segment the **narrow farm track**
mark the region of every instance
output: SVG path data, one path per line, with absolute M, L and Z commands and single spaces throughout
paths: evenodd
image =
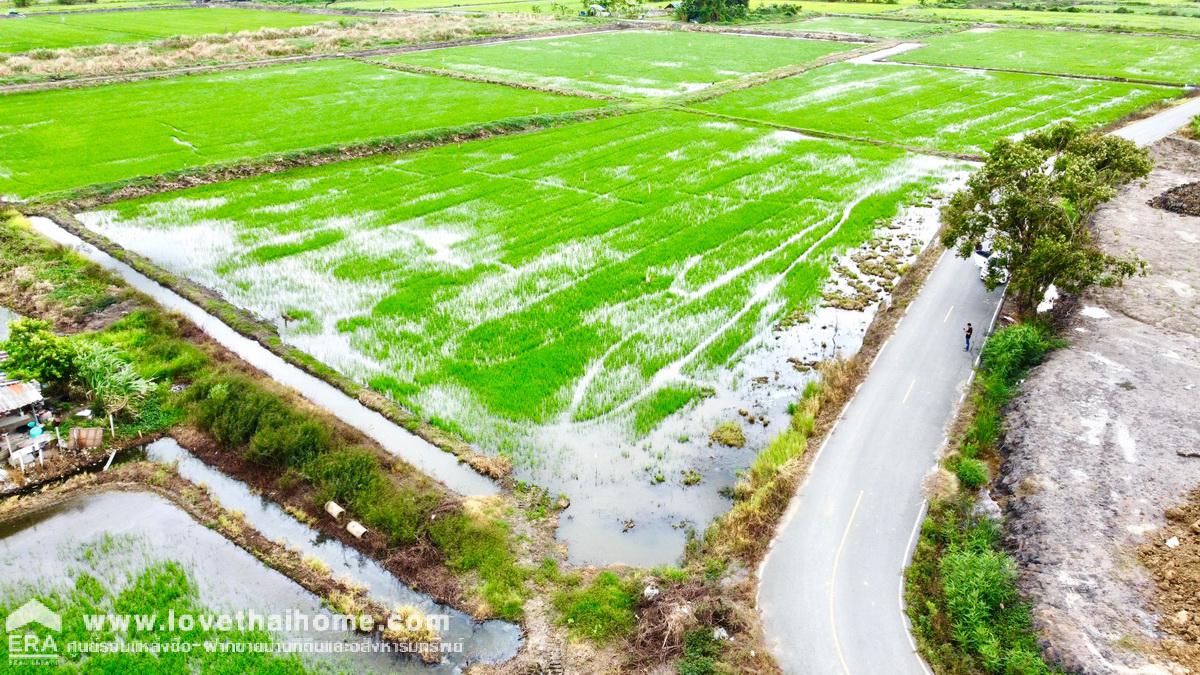
M 979 282 L 975 265 L 946 253 L 939 262 L 816 457 L 808 477 L 794 499 L 759 570 L 758 604 L 764 620 L 766 643 L 786 673 L 921 674 L 929 672 L 911 640 L 903 605 L 903 576 L 925 508 L 920 485 L 922 476 L 933 466 L 947 426 L 963 397 L 977 357 L 962 350 L 961 329 L 969 321 L 979 329 L 990 325 L 999 309 L 1000 293 L 988 293 Z M 1113 132 L 1145 147 L 1175 132 L 1200 111 L 1198 98 Z

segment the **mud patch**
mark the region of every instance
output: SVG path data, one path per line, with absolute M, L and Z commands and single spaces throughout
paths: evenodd
M 1200 217 L 1200 181 L 1179 186 L 1171 189 L 1150 200 L 1149 204 L 1154 207 L 1178 214 Z
M 1167 526 L 1150 537 L 1148 542 L 1139 548 L 1138 557 L 1150 572 L 1155 584 L 1154 607 L 1161 616 L 1159 628 L 1169 636 L 1162 640 L 1161 648 L 1173 660 L 1193 672 L 1200 671 L 1200 489 L 1189 494 L 1189 502 L 1166 510 Z

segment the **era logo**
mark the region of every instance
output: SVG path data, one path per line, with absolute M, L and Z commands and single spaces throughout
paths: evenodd
M 43 631 L 61 632 L 61 617 L 36 599 L 32 599 L 7 616 L 5 627 L 8 637 L 8 650 L 10 663 L 34 664 L 39 663 L 53 664 L 58 661 L 58 651 L 53 635 L 38 635 L 30 630 L 34 625 L 43 627 Z

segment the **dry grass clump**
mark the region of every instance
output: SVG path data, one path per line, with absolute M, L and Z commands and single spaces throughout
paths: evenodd
M 395 608 L 387 621 L 387 626 L 383 632 L 383 638 L 387 641 L 417 646 L 422 660 L 431 663 L 440 661 L 440 654 L 436 648 L 441 639 L 440 633 L 426 614 L 419 608 L 413 605 L 400 605 Z
M 734 447 L 739 448 L 744 447 L 746 440 L 743 430 L 736 422 L 726 421 L 718 425 L 710 434 L 710 439 L 714 442 L 729 447 Z
M 553 17 L 489 15 L 474 16 L 464 15 L 413 14 L 379 19 L 345 19 L 289 29 L 265 29 L 227 34 L 170 38 L 154 42 L 129 45 L 103 45 L 31 52 L 0 57 L 0 79 L 26 81 L 115 75 L 205 65 L 213 65 L 292 56 L 318 55 L 410 44 L 459 40 L 478 36 L 512 34 L 545 28 L 554 24 Z

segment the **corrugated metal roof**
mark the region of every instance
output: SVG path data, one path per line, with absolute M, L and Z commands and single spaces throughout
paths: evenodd
M 0 412 L 6 412 L 20 408 L 41 400 L 42 396 L 37 385 L 27 382 L 14 382 L 0 385 Z

